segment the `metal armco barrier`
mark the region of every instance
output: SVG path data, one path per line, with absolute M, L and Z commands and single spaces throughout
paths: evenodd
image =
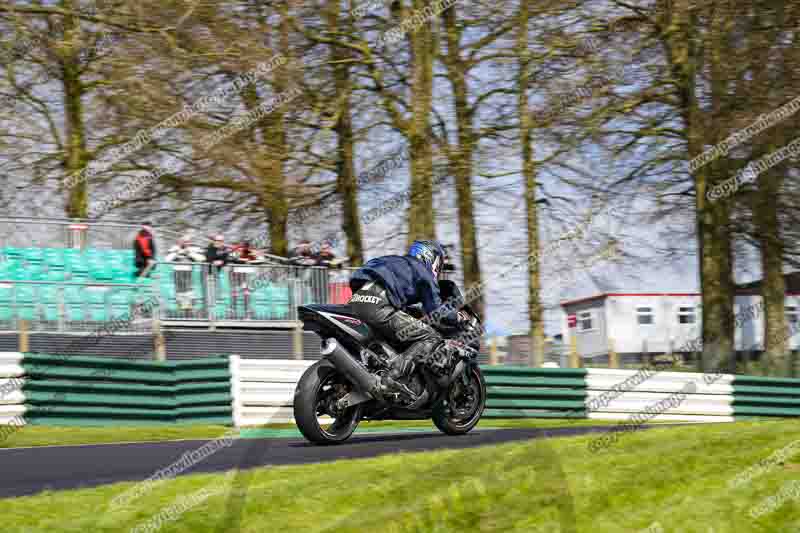
M 313 361 L 246 359 L 237 355 L 161 363 L 104 358 L 10 353 L 0 353 L 0 424 L 96 425 L 188 423 L 232 424 L 240 427 L 292 421 L 294 392 L 298 379 Z M 614 420 L 633 420 L 634 415 L 649 421 L 728 422 L 740 419 L 800 416 L 800 380 L 646 370 L 564 369 L 508 367 L 483 367 L 489 392 L 484 418 L 584 418 Z
M 733 393 L 733 408 L 734 414 L 737 418 L 770 416 L 779 417 L 793 417 L 800 416 L 800 379 L 736 376 L 732 383 Z
M 484 418 L 585 418 L 585 402 L 588 395 L 586 388 L 586 369 L 552 369 L 503 366 L 484 366 L 483 370 L 487 386 L 488 398 Z
M 95 425 L 193 423 L 232 424 L 229 362 L 227 357 L 206 358 L 197 360 L 159 363 L 94 357 L 68 357 L 56 355 L 25 354 L 22 358 L 25 379 L 20 390 L 24 397 L 24 417 L 27 424 L 54 425 Z
M 25 371 L 22 364 L 23 354 L 12 352 L 0 352 L 0 425 L 24 425 L 25 397 L 21 390 L 24 379 Z
M 250 426 L 268 423 L 283 423 L 293 421 L 293 402 L 296 385 L 305 370 L 311 365 L 314 361 L 273 360 L 243 359 L 235 355 L 230 358 L 231 362 L 232 394 L 234 403 L 233 410 L 233 419 L 236 426 Z

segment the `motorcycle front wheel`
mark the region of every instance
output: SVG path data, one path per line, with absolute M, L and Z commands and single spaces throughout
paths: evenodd
M 433 414 L 433 422 L 439 430 L 448 435 L 462 435 L 467 433 L 477 425 L 483 413 L 486 402 L 486 386 L 484 378 L 478 366 L 471 366 L 465 371 L 466 381 L 463 375 L 454 380 L 450 385 L 445 397 L 435 408 Z
M 294 400 L 294 418 L 299 429 L 305 438 L 314 444 L 338 444 L 347 440 L 357 428 L 362 416 L 362 406 L 358 405 L 343 409 L 338 409 L 335 404 L 352 390 L 352 384 L 331 364 L 325 360 L 320 360 L 307 369 L 297 384 Z

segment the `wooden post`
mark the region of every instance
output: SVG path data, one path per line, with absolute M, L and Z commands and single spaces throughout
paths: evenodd
M 489 351 L 489 365 L 494 366 L 498 364 L 498 355 L 497 350 L 496 337 L 494 336 L 490 338 Z
M 620 369 L 620 362 L 618 353 L 615 351 L 614 340 L 610 338 L 608 339 L 609 349 L 608 347 L 609 368 L 616 369 Z
M 296 327 L 293 330 L 293 338 L 294 358 L 298 360 L 303 360 L 303 335 L 302 322 L 298 322 Z
M 153 360 L 158 361 L 166 361 L 166 350 L 165 341 L 160 323 L 160 318 L 158 315 L 158 310 L 153 315 L 153 333 L 154 349 Z
M 19 352 L 24 353 L 29 352 L 29 329 L 27 320 L 19 320 L 19 335 L 18 348 Z
M 580 368 L 580 359 L 577 344 L 577 339 L 573 333 L 570 337 L 570 339 L 569 368 Z

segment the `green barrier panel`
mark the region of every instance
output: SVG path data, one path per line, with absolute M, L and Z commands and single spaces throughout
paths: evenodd
M 738 417 L 739 415 L 758 416 L 796 417 L 800 415 L 800 408 L 793 409 L 791 408 L 780 408 L 756 407 L 738 406 L 734 405 L 734 416 Z
M 115 393 L 130 393 L 139 392 L 143 394 L 175 394 L 175 387 L 158 385 L 151 385 L 124 383 L 113 383 L 91 382 L 87 381 L 80 384 L 80 389 L 100 392 Z M 56 392 L 73 390 L 77 387 L 76 381 L 54 380 L 27 380 L 21 389 L 26 393 L 35 392 L 50 391 L 50 395 Z M 222 387 L 222 384 L 213 384 L 214 387 Z
M 156 395 L 98 394 L 88 393 L 81 391 L 77 392 L 59 392 L 56 398 L 53 392 L 33 392 L 26 394 L 26 403 L 36 404 L 42 404 L 50 406 L 69 405 L 123 407 L 127 407 L 163 409 L 171 409 L 178 406 L 178 402 L 171 394 L 162 396 Z
M 39 415 L 44 417 L 48 416 L 67 415 L 74 415 L 82 417 L 99 417 L 116 418 L 155 419 L 170 420 L 174 418 L 175 414 L 175 410 L 171 408 L 163 409 L 142 409 L 104 406 L 100 407 L 87 406 L 75 407 L 56 405 L 48 405 L 42 406 L 26 404 L 27 409 L 25 417 Z
M 744 385 L 759 386 L 763 385 L 768 386 L 781 386 L 794 387 L 800 392 L 800 379 L 753 376 L 744 376 L 736 375 L 733 382 L 734 386 L 739 385 Z
M 219 357 L 197 360 L 159 362 L 155 361 L 135 361 L 112 358 L 39 354 L 25 354 L 22 364 L 28 378 L 23 386 L 28 408 L 25 417 L 28 422 L 35 424 L 96 425 L 122 423 L 195 423 L 232 424 L 232 403 L 228 357 Z
M 524 387 L 534 387 L 573 388 L 586 389 L 586 383 L 583 378 L 560 378 L 538 377 L 528 377 L 505 375 L 486 375 L 485 379 L 487 386 L 501 386 L 506 385 Z
M 231 425 L 230 416 L 218 416 L 198 417 L 176 420 L 147 420 L 99 417 L 80 417 L 82 418 L 26 416 L 27 425 L 38 426 L 96 427 L 123 426 L 165 426 L 197 424 L 212 425 Z
M 500 398 L 498 399 L 490 397 L 485 404 L 489 408 L 520 409 L 558 409 L 569 410 L 584 409 L 586 405 L 581 401 L 571 401 L 539 400 L 525 400 Z
M 586 418 L 585 402 L 587 397 L 586 369 L 551 369 L 505 366 L 481 366 L 487 385 L 488 396 L 484 418 Z
M 735 395 L 734 398 L 733 405 L 744 405 L 753 404 L 793 406 L 800 406 L 800 395 L 793 398 L 771 397 L 744 395 Z
M 800 390 L 786 387 L 771 387 L 741 386 L 742 385 L 737 386 L 734 381 L 733 390 L 734 388 L 734 396 L 738 396 L 740 394 L 763 395 L 777 396 L 781 395 L 786 396 L 800 396 Z
M 800 416 L 800 379 L 754 376 L 737 376 L 733 379 L 733 406 L 734 416 L 738 419 L 749 419 L 753 417 L 795 417 Z
M 586 410 L 572 411 L 546 411 L 519 409 L 486 409 L 483 414 L 483 418 L 490 419 L 504 419 L 527 418 L 587 418 Z
M 585 390 L 575 389 L 554 389 L 534 388 L 510 387 L 488 386 L 487 391 L 489 398 L 500 398 L 507 397 L 520 398 L 524 397 L 557 398 L 565 398 L 586 399 L 586 394 Z
M 504 375 L 529 376 L 552 377 L 574 377 L 583 380 L 588 373 L 587 369 L 544 368 L 535 368 L 515 366 L 481 366 L 481 369 L 485 376 Z
M 231 405 L 232 399 L 230 392 L 223 392 L 219 393 L 202 394 L 182 395 L 178 395 L 175 401 L 175 406 L 198 405 Z

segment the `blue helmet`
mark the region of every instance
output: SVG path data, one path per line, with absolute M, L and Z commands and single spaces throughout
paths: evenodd
M 408 252 L 407 256 L 413 257 L 423 262 L 432 272 L 435 279 L 438 279 L 445 261 L 446 253 L 443 247 L 438 241 L 432 240 L 417 240 L 412 243 Z

